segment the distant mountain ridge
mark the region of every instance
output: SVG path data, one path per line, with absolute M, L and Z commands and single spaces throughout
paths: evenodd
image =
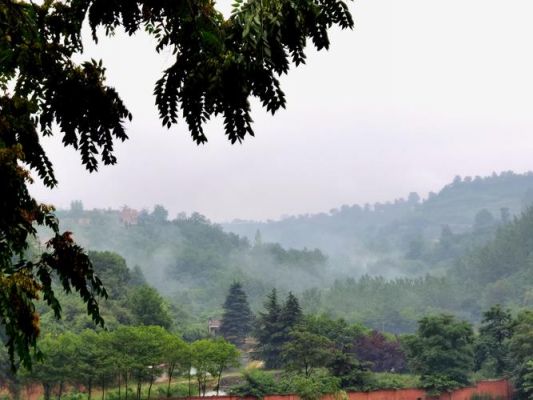
M 250 221 L 237 221 L 221 224 L 226 231 L 250 238 L 260 231 L 264 240 L 295 248 L 319 248 L 329 254 L 345 253 L 373 247 L 375 241 L 381 242 L 378 247 L 389 246 L 391 250 L 405 247 L 413 238 L 422 237 L 430 241 L 438 239 L 443 226 L 448 226 L 454 234 L 468 232 L 474 226 L 476 215 L 482 210 L 486 210 L 498 221 L 518 214 L 533 201 L 533 172 L 518 174 L 508 171 L 486 177 L 457 177 L 437 193 L 432 193 L 423 201 L 417 193 L 410 193 L 406 199 L 402 198 L 390 202 L 350 206 L 344 205 L 327 213 L 288 217 L 277 221 L 260 222 Z

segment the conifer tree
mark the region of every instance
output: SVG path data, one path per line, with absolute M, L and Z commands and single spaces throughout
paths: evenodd
M 280 324 L 282 328 L 282 340 L 284 344 L 290 340 L 291 332 L 301 321 L 303 316 L 302 310 L 297 298 L 290 291 L 280 314 Z
M 231 343 L 237 346 L 243 345 L 246 337 L 250 332 L 252 325 L 252 313 L 248 303 L 246 294 L 239 282 L 234 282 L 231 286 L 223 306 L 224 310 L 220 331 L 224 338 Z
M 284 345 L 290 340 L 290 333 L 302 319 L 303 314 L 297 298 L 290 292 L 283 306 L 278 303 L 277 292 L 274 288 L 267 298 L 264 306 L 266 311 L 259 314 L 259 318 L 257 323 L 255 336 L 258 342 L 256 357 L 264 361 L 266 368 L 278 368 L 282 366 L 282 353 Z
M 280 319 L 282 309 L 278 301 L 276 288 L 267 296 L 267 299 L 264 305 L 265 312 L 260 312 L 255 331 L 255 336 L 258 342 L 256 350 L 256 357 L 264 362 L 266 368 L 275 368 L 280 367 L 281 361 L 281 352 L 283 343 L 282 332 L 282 327 Z

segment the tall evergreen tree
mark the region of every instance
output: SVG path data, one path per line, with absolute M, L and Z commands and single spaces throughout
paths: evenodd
M 283 306 L 278 303 L 277 291 L 273 289 L 264 305 L 265 312 L 259 314 L 259 318 L 256 325 L 255 336 L 258 342 L 256 357 L 264 361 L 266 368 L 278 368 L 282 366 L 282 353 L 284 345 L 291 339 L 291 330 L 296 327 L 303 317 L 302 310 L 296 297 L 290 292 Z
M 276 288 L 268 296 L 264 305 L 265 311 L 260 313 L 256 325 L 255 334 L 258 344 L 256 350 L 256 357 L 264 362 L 266 368 L 279 368 L 281 365 L 281 354 L 283 343 L 283 336 L 281 320 L 281 315 L 282 309 L 278 301 Z
M 282 342 L 286 343 L 290 340 L 291 336 L 291 331 L 295 328 L 297 324 L 301 322 L 303 315 L 301 307 L 297 298 L 290 291 L 288 296 L 280 313 L 280 323 L 282 338 Z
M 221 324 L 220 331 L 224 338 L 233 344 L 237 346 L 243 345 L 246 337 L 250 332 L 252 327 L 252 320 L 253 316 L 248 303 L 246 294 L 239 282 L 234 282 L 231 286 L 223 306 L 224 312 Z

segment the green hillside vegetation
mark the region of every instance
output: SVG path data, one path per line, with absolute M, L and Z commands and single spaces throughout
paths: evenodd
M 286 249 L 281 244 L 265 242 L 266 233 L 256 231 L 252 240 L 228 232 L 199 214 L 181 214 L 169 221 L 167 210 L 160 206 L 136 214 L 131 210 L 84 210 L 81 202 L 73 202 L 71 209 L 59 212 L 63 228 L 75 232 L 77 241 L 89 249 L 116 252 L 125 258 L 132 269 L 128 271 L 129 278 L 138 286 L 144 279 L 161 293 L 170 315 L 179 316 L 181 330 L 195 337 L 210 317 L 220 317 L 226 289 L 236 280 L 242 283 L 253 311 L 261 309 L 263 297 L 275 287 L 283 295 L 291 291 L 300 297 L 304 312 L 321 313 L 365 324 L 371 328 L 395 333 L 414 332 L 418 319 L 428 314 L 446 312 L 472 322 L 480 322 L 483 310 L 498 303 L 516 310 L 533 305 L 531 256 L 533 249 L 533 211 L 526 208 L 523 214 L 518 210 L 529 203 L 527 184 L 533 181 L 533 175 L 505 173 L 486 178 L 456 180 L 423 203 L 414 194 L 407 200 L 371 209 L 353 207 L 330 215 L 309 217 L 292 221 L 322 221 L 330 227 L 318 226 L 326 233 L 334 229 L 340 236 L 350 228 L 358 236 L 366 229 L 369 238 L 360 252 L 351 247 L 354 254 L 351 262 L 364 264 L 371 250 L 373 259 L 366 264 L 367 274 L 348 266 L 338 254 L 331 256 L 320 249 Z M 454 212 L 468 222 L 459 230 L 457 223 L 437 226 L 437 222 L 450 221 Z M 109 280 L 111 291 L 123 286 L 116 276 L 107 276 L 102 270 L 104 281 Z M 119 321 L 132 321 L 131 311 L 117 313 Z M 120 309 L 120 300 L 112 300 L 109 307 Z M 347 213 L 357 214 L 361 220 L 346 218 Z M 424 216 L 426 222 L 422 223 L 414 216 Z M 434 239 L 430 234 L 433 228 L 438 231 Z M 65 309 L 82 304 L 71 305 L 67 299 Z M 308 225 L 305 230 L 311 235 L 313 231 Z M 135 218 L 131 220 L 127 218 L 132 212 Z
M 406 197 L 383 203 L 359 205 L 344 205 L 327 213 L 293 216 L 276 221 L 259 222 L 238 220 L 223 225 L 226 230 L 251 239 L 259 229 L 265 240 L 296 248 L 319 248 L 346 270 L 375 275 L 420 273 L 424 274 L 431 265 L 424 263 L 418 266 L 393 260 L 412 254 L 417 261 L 421 255 L 431 256 L 432 263 L 452 255 L 460 255 L 490 239 L 496 225 L 507 222 L 513 215 L 519 215 L 533 199 L 533 173 L 517 174 L 510 171 L 486 177 L 457 177 L 437 193 L 431 192 L 424 201 L 417 193 L 411 193 Z M 432 248 L 447 233 L 466 236 L 448 252 Z M 475 237 L 468 234 L 477 231 Z
M 252 244 L 245 238 L 226 232 L 219 226 L 197 213 L 187 216 L 182 214 L 172 220 L 168 220 L 166 209 L 157 205 L 152 212 L 141 211 L 133 224 L 123 221 L 120 210 L 84 210 L 80 202 L 73 202 L 71 210 L 58 212 L 63 228 L 75 232 L 76 240 L 85 247 L 94 250 L 115 252 L 124 257 L 130 266 L 143 273 L 148 283 L 154 286 L 174 304 L 191 315 L 204 319 L 221 313 L 221 304 L 225 294 L 225 288 L 235 280 L 242 281 L 249 293 L 252 308 L 260 306 L 262 296 L 275 286 L 284 291 L 301 291 L 320 284 L 328 279 L 327 258 L 320 250 L 302 250 L 286 249 L 276 243 L 263 243 L 259 238 Z M 47 232 L 41 232 L 43 238 Z

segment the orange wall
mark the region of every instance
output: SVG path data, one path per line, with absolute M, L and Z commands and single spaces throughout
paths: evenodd
M 459 389 L 453 392 L 444 394 L 438 397 L 434 398 L 427 396 L 425 391 L 416 389 L 383 390 L 368 392 L 351 392 L 347 394 L 349 400 L 430 400 L 470 400 L 473 394 L 489 394 L 495 397 L 499 396 L 506 400 L 511 400 L 512 391 L 509 382 L 505 380 L 499 380 L 497 381 L 484 381 L 480 382 L 474 387 L 470 387 Z M 298 396 L 294 395 L 271 395 L 264 397 L 264 400 L 299 400 Z M 208 400 L 241 400 L 241 398 L 234 396 L 220 396 L 216 397 L 209 397 Z M 336 400 L 334 396 L 328 395 L 323 397 L 323 400 Z M 206 400 L 206 398 L 198 397 L 194 397 L 190 400 Z M 248 397 L 243 400 L 257 400 L 252 397 Z
M 512 389 L 508 381 L 504 380 L 496 381 L 484 381 L 480 382 L 474 387 L 463 388 L 450 393 L 444 394 L 436 398 L 431 398 L 426 395 L 425 391 L 416 389 L 383 390 L 368 392 L 351 392 L 347 394 L 349 400 L 430 400 L 470 400 L 473 394 L 489 394 L 495 397 L 500 397 L 504 400 L 511 400 Z M 23 397 L 32 400 L 36 400 L 42 396 L 42 388 L 38 385 L 34 385 L 26 388 L 23 393 Z M 190 400 L 258 400 L 253 397 L 242 398 L 228 395 L 229 396 L 215 396 L 206 398 L 202 397 L 191 397 Z M 264 400 L 300 400 L 298 396 L 294 395 L 271 395 L 264 397 Z M 323 400 L 336 400 L 334 395 L 323 396 Z

